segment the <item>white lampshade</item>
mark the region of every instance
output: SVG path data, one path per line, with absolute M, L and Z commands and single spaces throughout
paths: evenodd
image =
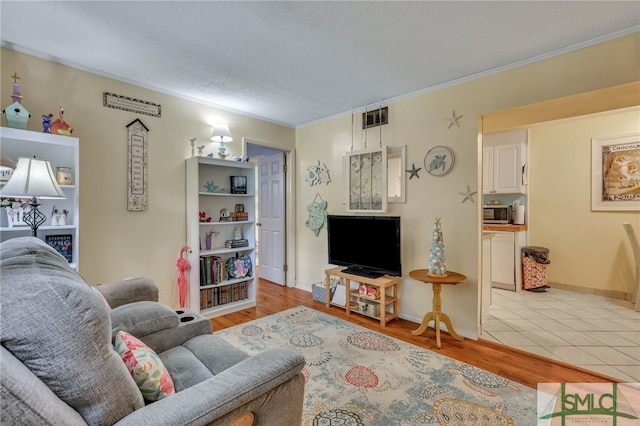
M 215 125 L 210 139 L 214 142 L 218 142 L 227 143 L 233 141 L 228 125 L 220 123 Z
M 34 158 L 19 158 L 15 169 L 6 185 L 0 191 L 1 197 L 36 197 L 46 199 L 66 198 L 64 193 L 56 182 L 50 163 L 45 160 L 38 160 Z

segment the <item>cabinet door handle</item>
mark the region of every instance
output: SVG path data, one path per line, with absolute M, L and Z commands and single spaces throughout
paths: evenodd
M 258 222 L 257 221 L 256 226 L 261 226 L 261 224 L 262 223 Z

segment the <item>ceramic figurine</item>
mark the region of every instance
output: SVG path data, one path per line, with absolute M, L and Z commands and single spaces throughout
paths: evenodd
M 14 75 L 10 76 L 14 79 L 13 90 L 11 97 L 13 103 L 8 106 L 2 111 L 6 116 L 8 127 L 15 128 L 26 130 L 28 120 L 30 117 L 30 113 L 21 103 L 23 99 L 18 81 L 20 78 L 14 71 Z
M 64 112 L 61 105 L 59 108 L 59 118 L 51 123 L 51 133 L 62 135 L 71 135 L 74 129 L 64 120 L 63 116 Z
M 53 114 L 49 113 L 51 114 L 46 115 L 42 115 L 42 119 L 43 133 L 51 133 L 51 119 L 52 121 Z

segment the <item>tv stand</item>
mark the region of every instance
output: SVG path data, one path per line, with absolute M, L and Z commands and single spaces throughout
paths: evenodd
M 349 269 L 333 268 L 325 270 L 325 302 L 328 309 L 331 306 L 336 306 L 346 310 L 346 314 L 349 315 L 353 312 L 361 314 L 380 321 L 380 325 L 384 327 L 387 322 L 398 317 L 398 308 L 399 294 L 398 287 L 401 278 L 385 275 L 372 278 L 346 272 Z M 344 286 L 346 294 L 346 304 L 343 305 L 331 302 L 331 297 L 330 284 L 332 275 L 340 279 L 340 284 Z M 358 290 L 351 291 L 350 287 L 352 280 L 370 287 L 374 287 L 380 290 L 377 298 L 372 298 L 361 296 Z M 367 308 L 372 307 L 373 312 L 369 309 L 363 309 L 363 306 Z

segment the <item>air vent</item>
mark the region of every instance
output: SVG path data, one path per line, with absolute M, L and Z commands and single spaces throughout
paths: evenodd
M 370 111 L 366 112 L 362 114 L 362 128 L 365 129 L 382 125 L 388 124 L 388 107 L 383 107 L 383 108 Z

